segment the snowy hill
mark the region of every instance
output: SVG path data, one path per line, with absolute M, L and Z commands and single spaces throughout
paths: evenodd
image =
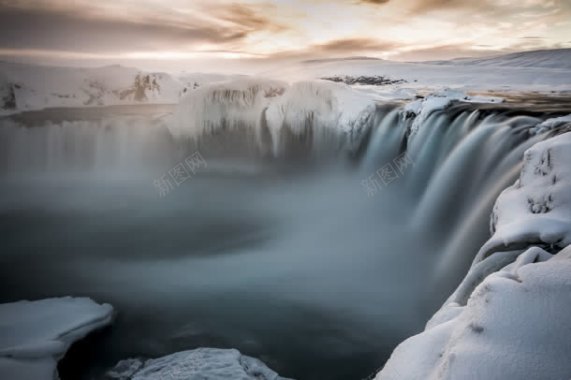
M 177 103 L 181 96 L 205 83 L 223 80 L 228 76 L 205 74 L 183 74 L 176 76 L 166 73 L 141 71 L 137 69 L 116 65 L 97 68 L 84 68 L 56 67 L 0 62 L 0 114 L 54 107 L 76 107 L 147 103 Z
M 480 58 L 464 58 L 447 61 L 432 62 L 435 64 L 452 65 L 468 65 L 506 67 L 546 68 L 551 68 L 571 70 L 571 49 L 558 49 L 554 50 L 541 50 L 525 52 L 521 52 L 496 56 Z
M 389 94 L 396 89 L 435 91 L 447 87 L 477 91 L 520 91 L 559 92 L 571 90 L 571 49 L 562 49 L 519 53 L 485 58 L 429 62 L 398 62 L 376 59 L 362 58 L 306 61 L 288 66 L 275 71 L 262 73 L 267 76 L 273 76 L 291 81 L 329 77 L 382 77 L 393 84 L 389 86 L 376 87 L 376 91 L 380 90 Z

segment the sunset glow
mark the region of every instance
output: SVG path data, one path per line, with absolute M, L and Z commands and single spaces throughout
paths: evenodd
M 5 59 L 21 59 L 45 61 L 70 61 L 93 60 L 122 62 L 132 60 L 194 60 L 246 58 L 251 59 L 300 59 L 362 55 L 399 60 L 425 60 L 484 55 L 534 49 L 571 47 L 571 4 L 566 0 L 507 0 L 478 2 L 454 0 L 334 0 L 243 0 L 239 2 L 224 0 L 177 0 L 166 3 L 154 0 L 133 1 L 127 0 L 115 1 L 5 0 L 0 2 L 0 58 Z

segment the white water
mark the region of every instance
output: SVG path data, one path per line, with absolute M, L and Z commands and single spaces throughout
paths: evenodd
M 328 134 L 314 133 L 315 124 L 324 120 L 312 117 L 292 131 L 288 122 L 272 130 L 263 117 L 250 125 L 243 120 L 229 128 L 205 128 L 191 137 L 171 136 L 174 118 L 161 112 L 76 116 L 70 121 L 47 122 L 40 112 L 31 119 L 0 120 L 1 161 L 0 224 L 5 232 L 1 257 L 2 300 L 63 295 L 87 295 L 115 305 L 120 314 L 116 327 L 97 342 L 95 367 L 112 366 L 117 360 L 131 356 L 158 356 L 199 346 L 236 347 L 246 354 L 259 357 L 284 376 L 306 379 L 343 379 L 364 377 L 381 365 L 397 342 L 421 329 L 425 320 L 463 277 L 478 248 L 488 236 L 488 218 L 493 203 L 500 191 L 515 180 L 524 149 L 544 137 L 526 133 L 543 118 L 508 116 L 501 111 L 478 110 L 478 106 L 459 106 L 430 114 L 410 140 L 407 136 L 413 119 L 406 120 L 398 104 L 369 108 L 356 129 L 328 127 Z M 208 167 L 161 199 L 152 182 L 196 150 L 207 160 Z M 371 198 L 360 182 L 404 153 L 415 163 Z

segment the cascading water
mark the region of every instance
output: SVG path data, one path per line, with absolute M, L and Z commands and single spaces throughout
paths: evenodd
M 237 103 L 223 112 L 205 112 L 146 107 L 144 112 L 84 111 L 37 114 L 0 119 L 0 223 L 4 232 L 0 269 L 5 301 L 63 295 L 86 295 L 114 304 L 120 313 L 114 328 L 95 338 L 92 348 L 96 363 L 80 376 L 97 376 L 121 359 L 134 356 L 157 356 L 199 346 L 233 347 L 260 358 L 283 375 L 301 379 L 357 379 L 373 372 L 403 338 L 421 330 L 426 319 L 459 282 L 488 233 L 489 213 L 498 194 L 516 179 L 523 151 L 546 136 L 529 132 L 552 113 L 517 111 L 508 106 L 456 103 L 426 115 L 421 121 L 401 104 L 365 105 L 350 123 L 334 110 L 347 105 L 330 100 L 325 90 L 302 84 L 300 92 L 320 91 L 320 104 L 302 104 L 292 96 L 271 104 L 271 99 L 284 94 L 278 81 L 242 96 L 238 91 L 225 93 Z M 153 182 L 197 151 L 208 165 L 161 198 Z M 401 157 L 406 165 L 397 166 L 395 159 Z M 298 114 L 291 107 L 304 108 Z

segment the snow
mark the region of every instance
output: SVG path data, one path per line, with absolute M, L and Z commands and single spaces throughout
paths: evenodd
M 566 133 L 537 144 L 525 152 L 523 168 L 519 180 L 511 187 L 505 190 L 499 197 L 493 212 L 492 223 L 492 228 L 495 232 L 491 239 L 484 245 L 478 255 L 477 260 L 483 259 L 496 250 L 504 250 L 510 246 L 530 244 L 541 244 L 563 248 L 571 243 L 571 165 L 571 133 Z
M 286 129 L 295 135 L 304 134 L 309 127 L 317 140 L 320 133 L 347 134 L 360 131 L 367 119 L 374 112 L 376 98 L 372 95 L 352 88 L 348 85 L 321 80 L 296 82 L 290 85 L 284 82 L 260 78 L 243 78 L 204 86 L 188 95 L 180 102 L 176 117 L 177 121 L 168 127 L 175 137 L 197 138 L 204 134 L 240 127 L 250 128 L 260 135 L 265 127 L 269 129 L 272 139 L 274 154 L 279 156 L 281 132 Z
M 468 274 L 460 286 L 428 323 L 424 331 L 399 345 L 383 369 L 377 376 L 377 380 L 436 379 L 462 379 L 517 380 L 567 379 L 571 378 L 571 327 L 566 319 L 571 311 L 571 184 L 571 133 L 566 133 L 536 144 L 526 152 L 519 180 L 499 196 L 494 209 L 491 226 L 493 235 L 478 253 Z
M 404 116 L 407 117 L 412 114 L 416 116 L 411 127 L 411 134 L 413 135 L 417 132 L 419 127 L 424 124 L 427 119 L 433 112 L 444 109 L 455 102 L 478 103 L 499 103 L 503 102 L 503 98 L 488 96 L 471 96 L 462 91 L 449 89 L 444 89 L 444 90 L 432 93 L 422 99 L 417 100 L 406 104 L 404 108 Z
M 546 120 L 530 130 L 530 134 L 540 134 L 554 129 L 567 124 L 571 124 L 571 114 L 569 115 L 555 118 L 551 118 Z
M 268 71 L 261 71 L 256 77 L 274 78 L 279 81 L 289 83 L 311 81 L 333 76 L 372 77 L 381 76 L 390 81 L 404 81 L 383 86 L 363 85 L 353 85 L 361 90 L 375 95 L 377 99 L 414 99 L 417 94 L 439 92 L 448 87 L 466 92 L 486 92 L 491 91 L 503 93 L 529 91 L 549 93 L 568 93 L 571 89 L 571 48 L 550 51 L 527 52 L 487 58 L 415 63 L 395 62 L 377 59 L 357 58 L 308 61 L 283 65 Z M 117 65 L 98 68 L 79 68 L 57 67 L 0 62 L 0 115 L 29 110 L 36 110 L 51 107 L 77 107 L 148 103 L 177 103 L 181 97 L 193 92 L 205 84 L 239 80 L 242 76 L 198 73 L 173 73 L 147 72 Z
M 22 301 L 4 304 L 0 304 L 0 379 L 21 380 L 48 380 L 57 379 L 57 361 L 62 358 L 72 343 L 84 337 L 91 332 L 107 325 L 112 321 L 113 308 L 107 304 L 100 305 L 87 298 L 78 298 L 64 297 L 33 301 Z
M 571 49 L 564 50 L 528 52 L 493 57 L 488 60 L 482 59 L 473 59 L 431 62 L 398 62 L 376 59 L 357 58 L 353 59 L 324 60 L 298 63 L 263 73 L 267 76 L 273 76 L 292 81 L 337 76 L 381 76 L 394 80 L 405 80 L 406 83 L 377 87 L 376 91 L 387 96 L 400 89 L 411 89 L 415 92 L 434 92 L 446 87 L 472 92 L 482 92 L 491 91 L 508 92 L 535 91 L 547 93 L 558 92 L 569 92 L 571 88 Z
M 280 81 L 268 80 L 261 78 L 246 78 L 222 82 L 202 87 L 184 97 L 180 102 L 176 116 L 177 122 L 169 126 L 171 133 L 175 136 L 197 137 L 206 132 L 212 132 L 219 128 L 234 128 L 242 126 L 259 126 L 262 113 L 274 97 L 281 96 L 287 87 L 286 83 Z
M 571 247 L 554 256 L 534 246 L 522 254 L 515 263 L 489 276 L 475 289 L 466 305 L 449 304 L 444 307 L 438 320 L 431 320 L 424 332 L 407 340 L 396 349 L 382 371 L 377 375 L 376 380 L 411 380 L 424 379 L 428 380 L 451 379 L 526 380 L 571 379 L 571 361 L 568 356 L 571 351 L 571 328 L 567 317 L 571 311 Z
M 473 65 L 495 67 L 516 67 L 539 68 L 562 69 L 571 70 L 571 49 L 555 49 L 551 50 L 541 50 L 515 53 L 479 58 L 464 58 L 445 61 L 434 62 L 432 63 L 447 65 Z
M 136 69 L 117 65 L 98 68 L 78 68 L 45 66 L 0 62 L 0 115 L 31 110 L 36 110 L 53 107 L 84 107 L 147 103 L 176 104 L 185 93 L 191 92 L 205 83 L 227 80 L 230 76 L 186 73 L 176 75 L 158 72 L 146 72 Z
M 119 380 L 157 380 L 162 379 L 207 380 L 286 380 L 270 369 L 263 363 L 257 359 L 242 355 L 239 351 L 232 349 L 198 348 L 198 349 L 180 352 L 156 359 L 143 360 L 139 359 L 129 359 L 119 362 L 112 370 L 107 373 L 108 378 Z

